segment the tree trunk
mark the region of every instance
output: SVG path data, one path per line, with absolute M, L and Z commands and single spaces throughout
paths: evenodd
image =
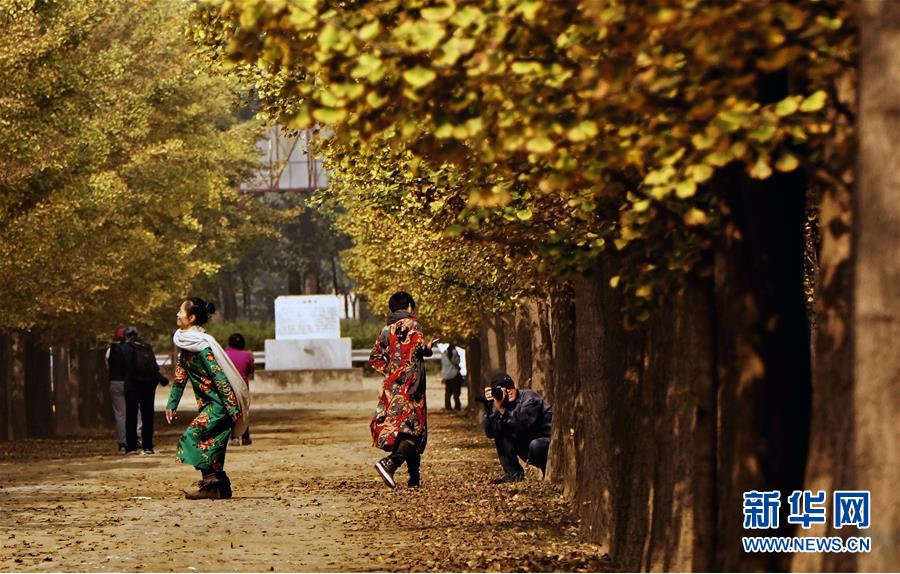
M 241 272 L 240 274 L 242 301 L 243 316 L 249 319 L 253 319 L 253 315 L 251 306 L 252 300 L 252 294 L 253 282 L 246 272 Z
M 473 336 L 467 341 L 466 352 L 466 361 L 468 396 L 468 401 L 467 408 L 470 414 L 476 415 L 482 411 L 481 404 L 476 401 L 476 398 L 482 396 L 483 389 L 486 385 L 483 373 L 483 357 L 481 340 L 477 336 Z
M 569 283 L 552 287 L 550 295 L 549 321 L 552 363 L 546 398 L 553 408 L 552 432 L 547 471 L 549 480 L 561 485 L 568 496 L 573 497 L 578 487 L 577 461 L 579 457 L 577 452 L 575 435 L 580 422 L 579 414 L 575 406 L 580 387 L 580 379 L 577 360 L 578 352 L 576 333 L 576 315 L 574 291 Z
M 27 437 L 26 406 L 25 402 L 26 352 L 27 334 L 17 330 L 10 333 L 10 375 L 7 383 L 7 439 L 12 440 L 21 439 Z
M 337 265 L 337 257 L 333 254 L 330 261 L 331 265 L 332 293 L 337 294 L 341 292 L 339 288 L 338 280 Z M 346 315 L 346 308 L 345 313 Z M 345 304 L 346 307 L 346 301 Z
M 805 490 L 831 492 L 837 490 L 853 489 L 857 486 L 853 471 L 855 423 L 853 415 L 853 370 L 851 298 L 852 292 L 852 212 L 850 190 L 846 188 L 829 190 L 823 199 L 819 214 L 822 241 L 817 282 L 815 343 L 814 348 L 812 404 L 809 455 L 806 469 Z M 796 553 L 792 561 L 792 571 L 856 571 L 856 555 L 852 553 Z M 848 536 L 861 534 L 848 528 L 834 529 L 830 520 L 823 524 L 817 524 L 803 533 L 808 536 Z
M 857 247 L 854 251 L 854 292 L 852 298 L 855 376 L 852 405 L 844 405 L 853 413 L 856 426 L 854 440 L 857 488 L 871 491 L 872 527 L 864 533 L 872 538 L 872 552 L 858 555 L 857 561 L 860 571 L 890 571 L 900 567 L 900 443 L 897 439 L 900 422 L 900 356 L 895 346 L 900 336 L 900 260 L 900 181 L 897 176 L 900 165 L 900 61 L 900 3 L 871 0 L 864 0 L 860 5 L 861 42 L 858 189 L 856 194 L 854 223 L 857 231 Z
M 78 402 L 79 406 L 79 424 L 85 428 L 95 428 L 99 426 L 105 426 L 113 422 L 107 372 L 104 357 L 104 352 L 92 349 L 89 345 L 81 343 L 73 347 L 70 359 L 72 367 L 72 377 L 77 383 L 79 394 Z
M 53 416 L 53 395 L 51 383 L 50 353 L 48 348 L 40 343 L 35 337 L 29 337 L 26 346 L 25 406 L 28 436 L 36 438 L 46 438 L 52 435 L 54 431 Z
M 503 356 L 504 371 L 508 373 L 517 384 L 522 384 L 525 379 L 520 370 L 519 355 L 517 347 L 517 331 L 516 327 L 517 319 L 517 311 L 510 311 L 497 316 L 498 339 L 502 341 L 501 352 Z
M 514 328 L 514 336 L 518 379 L 524 387 L 541 391 L 535 388 L 533 377 L 533 355 L 534 351 L 533 346 L 534 340 L 541 335 L 533 314 L 536 314 L 536 303 L 530 299 L 525 299 L 517 309 L 510 326 Z
M 290 270 L 288 273 L 288 294 L 295 295 L 304 294 L 304 282 L 302 274 L 296 270 Z
M 8 393 L 9 388 L 12 377 L 12 364 L 11 341 L 9 333 L 0 330 L 0 441 L 8 440 L 8 432 L 10 412 L 9 411 L 10 399 Z
M 717 567 L 726 571 L 741 569 L 787 570 L 791 557 L 774 554 L 746 554 L 741 547 L 741 537 L 746 535 L 740 516 L 743 492 L 753 490 L 779 490 L 785 497 L 802 486 L 808 447 L 811 401 L 810 336 L 803 294 L 803 266 L 805 206 L 805 183 L 799 174 L 777 174 L 763 182 L 753 181 L 735 168 L 724 183 L 729 221 L 723 231 L 723 243 L 716 255 L 717 343 L 719 387 L 719 518 Z M 786 521 L 788 506 L 782 499 L 780 528 L 770 535 L 791 536 L 794 530 Z
M 222 306 L 223 319 L 227 321 L 232 321 L 238 318 L 238 308 L 236 295 L 234 287 L 234 273 L 229 270 L 222 270 L 219 274 L 219 283 L 220 299 Z
M 78 391 L 77 382 L 71 377 L 69 361 L 69 348 L 65 346 L 55 346 L 53 350 L 53 381 L 55 412 L 55 435 L 66 436 L 79 433 L 80 428 L 78 417 Z
M 314 270 L 309 270 L 305 273 L 303 285 L 303 294 L 317 294 L 321 293 L 318 269 L 318 265 L 316 265 Z

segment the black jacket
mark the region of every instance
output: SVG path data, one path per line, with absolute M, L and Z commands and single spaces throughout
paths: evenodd
M 129 344 L 125 342 L 116 342 L 111 345 L 108 359 L 109 377 L 109 381 L 127 381 L 130 377 L 130 370 L 133 357 L 133 350 Z
M 502 414 L 493 410 L 486 416 L 484 423 L 487 436 L 493 438 L 502 435 L 508 435 L 520 439 L 550 438 L 551 432 L 552 409 L 536 391 L 525 389 L 518 389 L 516 400 L 506 404 L 505 410 Z

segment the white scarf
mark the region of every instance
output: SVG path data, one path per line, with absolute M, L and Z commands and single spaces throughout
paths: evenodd
M 207 333 L 200 326 L 193 326 L 188 329 L 182 329 L 176 330 L 173 336 L 173 343 L 179 348 L 191 352 L 198 353 L 207 348 L 211 349 L 214 357 L 226 376 L 234 392 L 241 411 L 241 416 L 235 423 L 232 436 L 240 437 L 249 425 L 250 405 L 250 395 L 248 385 L 241 376 L 232 362 L 215 338 Z

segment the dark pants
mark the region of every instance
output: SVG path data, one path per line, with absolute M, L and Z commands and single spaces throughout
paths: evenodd
M 125 393 L 126 409 L 126 451 L 132 451 L 138 449 L 137 438 L 137 422 L 138 412 L 140 412 L 142 424 L 142 449 L 147 450 L 153 450 L 154 414 L 154 404 L 156 384 L 138 383 L 131 389 L 126 389 Z
M 532 438 L 528 437 L 521 439 L 507 435 L 495 437 L 495 443 L 500 463 L 505 473 L 510 474 L 524 474 L 524 471 L 518 459 L 522 458 L 526 463 L 541 469 L 542 473 L 545 472 L 550 440 L 549 437 Z
M 398 438 L 397 446 L 391 456 L 398 467 L 405 461 L 407 464 L 407 469 L 411 480 L 418 481 L 419 479 L 421 456 L 417 449 L 413 439 L 405 438 L 401 434 Z
M 451 410 L 451 396 L 455 402 L 455 410 L 461 410 L 461 403 L 460 399 L 462 382 L 462 376 L 458 376 L 453 379 L 443 381 L 445 388 L 445 410 Z

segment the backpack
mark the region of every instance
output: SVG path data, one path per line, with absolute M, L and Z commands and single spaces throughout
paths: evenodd
M 124 381 L 127 377 L 128 369 L 126 350 L 123 351 L 122 346 L 126 344 L 119 342 L 111 345 L 109 352 L 108 363 L 109 373 L 111 380 L 120 380 Z
M 140 341 L 136 341 L 131 344 L 134 351 L 134 378 L 138 381 L 156 381 L 159 377 L 159 369 L 153 349 L 149 344 Z

